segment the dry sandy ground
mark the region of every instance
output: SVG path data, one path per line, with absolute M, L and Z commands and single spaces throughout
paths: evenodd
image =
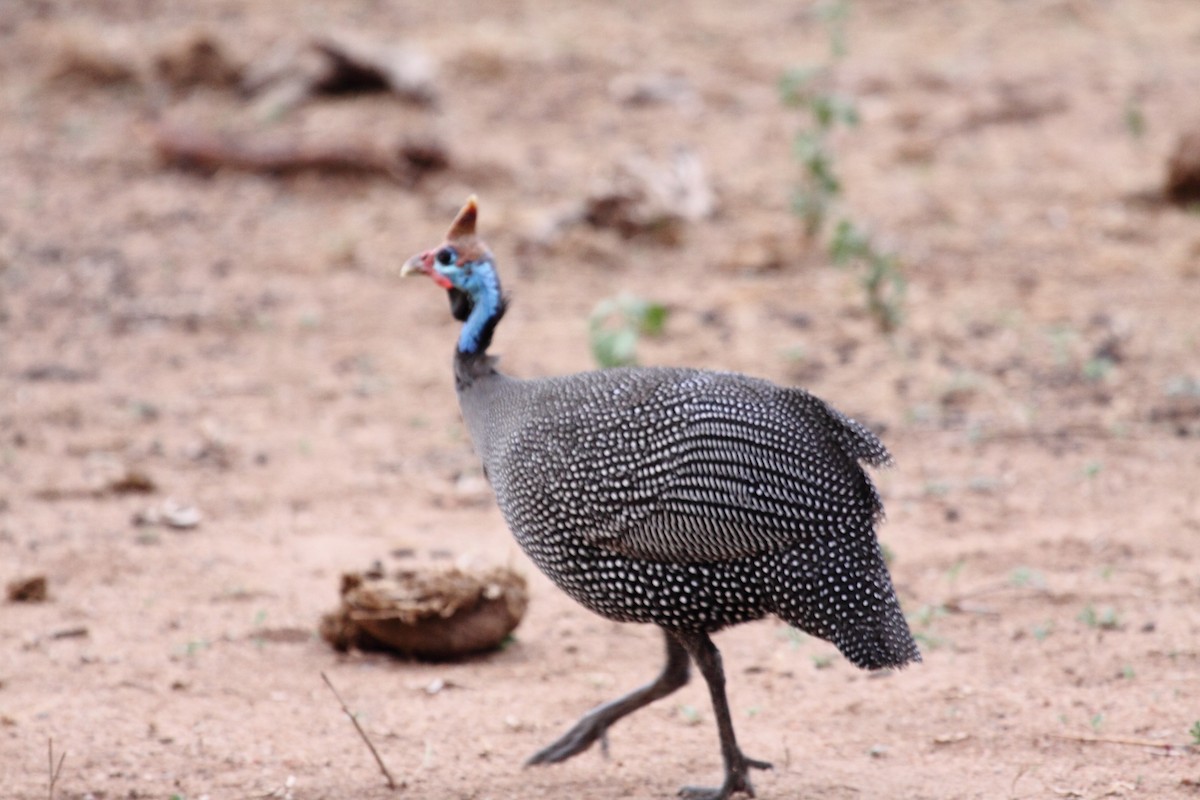
M 823 247 L 805 245 L 788 199 L 799 173 L 789 145 L 802 116 L 780 104 L 775 83 L 786 68 L 827 61 L 827 34 L 813 3 L 471 3 L 8 0 L 0 13 L 0 580 L 47 575 L 49 602 L 0 605 L 0 796 L 47 797 L 47 740 L 65 757 L 57 798 L 602 798 L 671 796 L 681 783 L 716 781 L 720 767 L 712 715 L 700 681 L 613 729 L 609 760 L 592 751 L 558 767 L 523 771 L 521 761 L 594 705 L 652 676 L 662 654 L 655 630 L 615 625 L 580 610 L 532 570 L 504 528 L 459 425 L 448 362 L 456 329 L 436 288 L 388 273 L 406 256 L 436 243 L 457 206 L 473 190 L 515 303 L 495 342 L 509 372 L 530 377 L 589 368 L 587 316 L 597 299 L 625 291 L 670 305 L 665 336 L 642 343 L 642 361 L 735 369 L 806 387 L 882 431 L 898 466 L 877 476 L 890 515 L 881 532 L 926 662 L 896 675 L 859 673 L 827 645 L 766 621 L 720 634 L 743 749 L 777 768 L 754 776 L 760 798 L 1179 798 L 1200 796 L 1200 760 L 1188 734 L 1200 711 L 1200 216 L 1156 201 L 1167 154 L 1195 106 L 1200 78 L 1200 6 L 1194 0 L 855 2 L 833 86 L 856 98 L 863 122 L 833 139 L 847 210 L 901 257 L 910 285 L 906 320 L 892 338 L 875 332 L 852 276 L 831 268 Z M 313 635 L 320 615 L 336 603 L 339 575 L 402 547 L 449 550 L 470 562 L 509 564 L 529 574 L 533 602 L 512 646 L 488 657 L 444 665 L 334 652 Z M 194 30 L 206 31 L 237 61 L 329 29 L 412 43 L 438 65 L 435 108 L 372 96 L 322 100 L 273 116 L 217 86 L 164 90 L 143 78 L 154 54 Z M 452 167 L 407 187 L 373 177 L 186 172 L 162 167 L 146 142 L 153 115 L 184 124 L 341 137 L 435 136 L 447 145 Z M 677 246 L 580 225 L 539 241 L 542 220 L 579 200 L 630 154 L 666 159 L 679 144 L 695 151 L 718 195 L 718 215 L 686 227 Z M 114 52 L 142 71 L 104 84 L 59 73 L 83 52 Z M 406 788 L 392 794 L 319 676 L 326 672 Z M 644 106 L 621 102 L 620 86 L 663 73 L 681 78 L 684 92 Z M 203 520 L 186 532 L 132 521 L 171 500 L 198 508 Z M 111 483 L 134 469 L 154 482 L 151 494 L 114 493 Z

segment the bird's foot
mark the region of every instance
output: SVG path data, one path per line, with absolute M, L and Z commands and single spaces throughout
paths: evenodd
M 598 715 L 588 714 L 583 717 L 565 734 L 546 747 L 538 751 L 525 762 L 525 766 L 559 763 L 587 749 L 598 740 L 600 742 L 603 755 L 608 756 L 607 728 L 610 720 Z
M 748 758 L 739 753 L 739 758 L 726 772 L 725 780 L 721 787 L 700 787 L 686 786 L 680 789 L 679 796 L 688 800 L 726 800 L 736 792 L 743 792 L 753 798 L 755 794 L 748 772 L 750 768 L 766 770 L 773 769 L 772 763 Z

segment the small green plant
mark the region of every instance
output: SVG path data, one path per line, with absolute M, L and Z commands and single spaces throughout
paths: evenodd
M 803 345 L 794 345 L 782 349 L 778 355 L 785 360 L 791 362 L 804 362 L 808 357 L 808 353 Z
M 813 655 L 812 658 L 813 664 L 815 669 L 822 670 L 829 668 L 833 663 L 833 657 L 830 655 Z
M 803 632 L 791 626 L 785 626 L 782 630 L 781 636 L 788 641 L 791 650 L 795 650 L 802 646 L 807 637 Z
M 938 620 L 948 616 L 949 612 L 945 606 L 940 604 L 935 605 L 928 604 L 920 606 L 917 610 L 906 615 L 913 632 L 914 639 L 926 649 L 931 650 L 938 649 L 948 642 L 934 630 L 934 623 Z
M 1035 625 L 1032 629 L 1032 634 L 1039 643 L 1045 640 L 1054 631 L 1054 623 L 1051 621 L 1047 621 L 1041 624 Z
M 1200 746 L 1200 720 L 1196 720 L 1188 731 L 1190 736 L 1192 737 L 1192 746 Z
M 183 647 L 182 652 L 184 656 L 191 657 L 209 648 L 210 644 L 207 640 L 200 639 L 188 641 Z
M 596 363 L 604 368 L 637 364 L 636 351 L 641 336 L 661 336 L 669 312 L 664 305 L 629 295 L 622 296 L 601 300 L 593 310 L 589 318 L 589 329 L 591 349 Z
M 984 475 L 976 475 L 969 480 L 967 487 L 970 491 L 979 494 L 989 494 L 995 492 L 1003 486 L 1002 479 L 995 477 Z M 982 437 L 982 431 L 976 431 L 978 436 Z
M 1095 713 L 1090 720 L 1090 725 L 1093 731 L 1098 733 L 1101 729 L 1105 718 L 1103 713 Z
M 1091 382 L 1096 383 L 1103 381 L 1109 376 L 1117 364 L 1113 359 L 1103 356 L 1098 356 L 1088 360 L 1083 364 L 1082 373 L 1085 379 Z
M 818 8 L 817 12 L 825 26 L 829 40 L 831 55 L 835 58 L 843 58 L 847 53 L 845 25 L 851 10 L 851 3 L 847 0 L 831 0 Z
M 135 420 L 141 422 L 152 422 L 160 418 L 161 414 L 160 408 L 152 402 L 141 400 L 135 400 L 128 403 L 128 411 Z
M 1121 627 L 1121 621 L 1118 613 L 1113 607 L 1106 607 L 1098 611 L 1095 607 L 1089 604 L 1080 612 L 1078 619 L 1089 627 L 1102 630 L 1115 630 Z
M 1078 335 L 1070 326 L 1063 324 L 1050 326 L 1046 334 L 1050 342 L 1055 364 L 1060 367 L 1066 367 L 1072 362 L 1072 349 L 1074 342 L 1078 339 Z
M 144 530 L 138 532 L 134 539 L 136 543 L 143 546 L 152 546 L 161 543 L 161 535 L 155 530 Z
M 303 330 L 314 330 L 319 329 L 325 319 L 319 311 L 308 311 L 300 314 L 297 320 L 298 326 Z
M 889 333 L 897 329 L 902 320 L 902 311 L 907 285 L 895 254 L 881 252 L 862 229 L 849 219 L 843 218 L 836 225 L 830 247 L 830 252 L 835 266 L 845 269 L 856 269 L 866 300 L 867 309 L 882 332 Z
M 252 623 L 257 630 L 252 635 L 252 640 L 255 646 L 260 649 L 266 646 L 267 640 L 263 634 L 262 629 L 267 617 L 267 612 L 264 610 L 259 610 L 255 615 Z
M 845 24 L 850 12 L 848 0 L 834 0 L 819 7 L 819 15 L 826 28 L 830 45 L 829 63 L 821 66 L 793 69 L 784 74 L 778 87 L 784 105 L 800 110 L 807 122 L 793 137 L 792 152 L 802 169 L 800 181 L 792 196 L 792 210 L 803 222 L 806 236 L 810 241 L 818 238 L 835 211 L 842 189 L 830 140 L 839 127 L 857 127 L 860 118 L 853 98 L 831 89 L 833 65 L 847 54 Z M 895 254 L 880 250 L 862 226 L 843 213 L 839 214 L 828 243 L 829 254 L 836 267 L 857 271 L 868 311 L 883 332 L 890 333 L 900 325 L 906 283 Z
M 1140 140 L 1144 137 L 1146 129 L 1146 118 L 1139 99 L 1135 95 L 1131 95 L 1126 101 L 1123 118 L 1126 129 L 1132 139 Z
M 1010 576 L 1010 583 L 1015 587 L 1020 588 L 1027 587 L 1044 588 L 1046 584 L 1044 576 L 1038 571 L 1027 566 L 1022 566 L 1013 570 Z
M 983 442 L 987 433 L 983 425 L 978 422 L 971 422 L 966 430 L 966 438 L 969 443 L 973 445 Z
M 945 641 L 942 637 L 923 631 L 914 631 L 912 635 L 915 641 L 925 650 L 935 650 L 940 648 L 945 645 Z
M 944 605 L 934 605 L 926 604 L 917 609 L 917 611 L 910 615 L 910 621 L 924 628 L 928 627 L 936 620 L 945 617 L 948 613 Z
M 854 127 L 860 120 L 852 100 L 833 93 L 826 86 L 829 80 L 829 68 L 801 68 L 788 71 L 780 81 L 780 93 L 784 104 L 806 112 L 810 124 L 796 133 L 792 145 L 793 156 L 803 169 L 802 177 L 792 196 L 792 211 L 804 221 L 806 235 L 812 240 L 820 233 L 842 187 L 836 172 L 833 153 L 829 145 L 829 138 L 839 126 Z
M 687 725 L 696 725 L 700 723 L 701 719 L 699 711 L 693 706 L 689 705 L 680 705 L 678 709 L 680 716 Z
M 952 487 L 948 481 L 931 480 L 925 484 L 923 491 L 927 496 L 936 497 L 940 497 L 948 495 L 951 491 Z

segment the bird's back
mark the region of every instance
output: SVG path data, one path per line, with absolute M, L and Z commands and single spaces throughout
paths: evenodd
M 875 435 L 808 393 L 737 374 L 674 368 L 625 368 L 535 380 L 517 380 L 494 373 L 459 389 L 463 414 L 503 512 L 519 543 L 551 578 L 588 605 L 612 617 L 712 628 L 772 613 L 832 641 L 858 662 L 904 663 L 915 655 L 878 548 L 873 526 L 883 511 L 878 494 L 859 462 L 880 465 L 891 459 Z M 679 579 L 690 595 L 717 592 L 703 602 L 658 593 L 635 613 L 606 606 L 614 567 L 638 586 Z M 888 630 L 903 628 L 903 641 L 882 644 L 886 653 L 856 657 L 851 652 L 858 627 L 875 629 L 886 616 Z M 870 602 L 864 606 L 834 601 L 866 588 Z M 735 593 L 738 612 L 718 613 L 722 594 Z

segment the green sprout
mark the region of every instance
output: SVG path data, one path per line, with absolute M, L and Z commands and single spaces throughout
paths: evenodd
M 785 105 L 800 110 L 807 122 L 793 137 L 792 155 L 801 167 L 801 177 L 792 197 L 792 211 L 803 221 L 805 234 L 810 241 L 818 238 L 826 227 L 826 222 L 837 210 L 837 201 L 843 190 L 830 140 L 837 128 L 858 126 L 860 118 L 853 98 L 834 92 L 830 86 L 834 63 L 847 54 L 845 24 L 850 12 L 848 0 L 836 0 L 820 7 L 820 17 L 826 28 L 830 42 L 829 63 L 822 66 L 793 69 L 783 75 L 779 84 L 780 97 Z M 845 214 L 839 214 L 828 243 L 829 254 L 836 267 L 856 271 L 865 297 L 867 310 L 881 331 L 891 334 L 901 323 L 906 284 L 897 256 L 880 249 L 862 227 Z
M 637 364 L 636 350 L 641 336 L 658 336 L 662 334 L 669 311 L 664 305 L 629 295 L 601 300 L 596 306 L 589 317 L 590 341 L 593 357 L 598 365 L 605 368 Z
M 1080 612 L 1078 619 L 1089 627 L 1102 630 L 1115 630 L 1121 627 L 1121 621 L 1118 613 L 1113 607 L 1105 607 L 1099 611 L 1089 604 Z

